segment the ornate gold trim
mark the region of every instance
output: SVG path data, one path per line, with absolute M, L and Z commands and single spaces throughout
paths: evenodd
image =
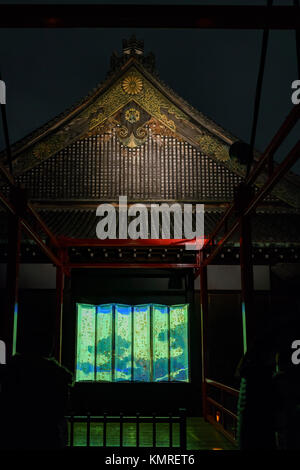
M 229 154 L 229 147 L 223 144 L 214 137 L 207 134 L 202 134 L 195 137 L 195 141 L 196 141 L 200 148 L 206 155 L 214 157 L 218 160 L 224 162 L 230 159 Z
M 106 120 L 114 115 L 121 109 L 131 101 L 135 101 L 139 105 L 147 112 L 163 123 L 169 129 L 174 132 L 176 131 L 176 125 L 174 121 L 167 116 L 171 114 L 177 119 L 189 121 L 188 117 L 178 108 L 174 105 L 157 89 L 133 66 L 130 70 L 105 92 L 96 99 L 91 105 L 54 133 L 50 134 L 40 141 L 35 144 L 28 150 L 21 154 L 14 163 L 14 167 L 16 174 L 20 174 L 36 165 L 38 161 L 44 160 L 58 152 L 75 141 L 86 136 L 98 126 L 102 125 Z M 136 94 L 132 95 L 124 91 L 123 86 L 125 79 L 131 80 L 134 75 L 136 86 Z

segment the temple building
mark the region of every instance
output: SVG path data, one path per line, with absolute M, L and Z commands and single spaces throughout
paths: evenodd
M 99 240 L 96 231 L 100 218 L 96 211 L 99 204 L 111 204 L 116 210 L 116 233 L 119 233 L 120 216 L 119 197 L 126 196 L 128 205 L 143 204 L 150 210 L 152 204 L 191 205 L 195 214 L 196 204 L 204 204 L 204 238 L 208 239 L 235 198 L 236 189 L 246 178 L 246 165 L 229 153 L 232 144 L 239 140 L 176 94 L 159 76 L 153 54 L 144 54 L 144 43 L 133 36 L 123 42 L 122 54 L 112 54 L 109 70 L 103 82 L 78 103 L 12 146 L 14 177 L 39 216 L 58 242 L 58 249 L 49 236 L 42 231 L 34 218 L 29 216 L 33 227 L 49 249 L 54 250 L 66 269 L 62 285 L 53 263 L 27 233 L 22 234 L 18 312 L 15 351 L 21 351 L 25 340 L 41 333 L 56 337 L 56 357 L 74 373 L 73 405 L 76 412 L 99 412 L 98 407 L 128 411 L 140 410 L 162 412 L 185 408 L 189 416 L 201 416 L 203 412 L 203 354 L 205 354 L 205 375 L 218 394 L 218 384 L 225 384 L 232 400 L 232 414 L 224 432 L 234 440 L 236 431 L 236 399 L 239 382 L 235 371 L 246 349 L 246 336 L 242 305 L 242 283 L 240 263 L 240 235 L 237 230 L 227 239 L 207 268 L 208 313 L 205 336 L 201 333 L 200 282 L 198 277 L 199 251 L 188 249 L 172 236 L 176 221 L 170 214 L 171 236 L 133 240 L 129 239 Z M 289 171 L 261 202 L 251 217 L 251 232 L 255 318 L 258 331 L 271 318 L 274 305 L 288 306 L 299 278 L 300 233 L 299 229 L 300 177 Z M 0 255 L 1 307 L 5 305 L 5 282 L 9 232 L 7 211 L 1 209 Z M 253 194 L 257 194 L 269 177 L 266 167 L 253 184 Z M 220 416 L 216 395 L 212 395 L 210 416 L 218 423 Z M 64 286 L 59 317 L 57 317 L 57 288 Z M 213 247 L 209 243 L 201 253 L 202 261 L 209 257 Z M 8 196 L 8 185 L 2 179 L 1 191 Z M 216 246 L 222 238 L 222 230 L 213 238 Z M 232 213 L 228 219 L 228 229 L 236 214 Z M 253 160 L 258 161 L 261 155 L 255 151 Z M 5 151 L 0 157 L 5 164 Z

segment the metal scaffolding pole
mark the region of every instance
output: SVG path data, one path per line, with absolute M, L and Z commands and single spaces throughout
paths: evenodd
M 207 374 L 207 342 L 208 320 L 208 300 L 207 277 L 207 266 L 204 266 L 201 262 L 200 273 L 200 293 L 201 315 L 201 350 L 202 372 L 202 402 L 203 416 L 206 421 L 207 418 L 207 386 L 206 382 Z
M 105 4 L 100 5 L 86 4 L 38 4 L 22 4 L 17 5 L 3 4 L 0 8 L 0 27 L 9 28 L 72 28 L 76 27 L 91 28 L 184 28 L 207 29 L 281 29 L 286 30 L 299 28 L 300 20 L 295 6 L 275 6 L 270 9 L 265 6 L 255 6 L 243 5 L 239 6 L 225 5 L 155 5 L 121 4 L 117 5 Z
M 19 271 L 20 261 L 21 233 L 21 220 L 19 215 L 9 214 L 8 221 L 8 255 L 6 277 L 6 302 L 4 316 L 4 339 L 6 346 L 6 354 L 8 358 L 15 354 L 17 349 L 17 332 L 18 310 Z
M 63 308 L 64 286 L 65 275 L 62 267 L 57 265 L 56 270 L 56 308 L 55 329 L 55 333 L 54 340 L 55 338 L 54 351 L 54 356 L 60 364 L 61 363 L 62 357 L 62 330 Z
M 252 341 L 255 334 L 255 327 L 256 323 L 255 319 L 254 302 L 253 268 L 252 257 L 251 230 L 251 225 L 250 216 L 248 215 L 242 217 L 240 221 L 240 257 L 241 279 L 241 295 L 242 317 L 243 339 L 243 350 L 245 354 L 247 350 L 247 346 Z

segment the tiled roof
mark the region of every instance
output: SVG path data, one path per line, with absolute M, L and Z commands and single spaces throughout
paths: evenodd
M 299 223 L 300 219 L 299 214 L 295 213 L 269 212 L 259 212 L 252 216 L 252 238 L 254 243 L 270 244 L 275 243 L 284 245 L 287 244 L 300 244 L 300 236 Z M 96 225 L 100 219 L 96 215 L 96 209 L 71 209 L 41 209 L 38 211 L 42 219 L 56 236 L 61 236 L 75 238 L 85 238 L 96 239 Z M 211 233 L 222 216 L 223 212 L 219 210 L 210 210 L 205 212 L 205 224 L 204 228 L 206 237 Z M 1 227 L 0 236 L 3 242 L 7 237 L 7 218 L 6 213 L 1 212 L 0 217 Z M 229 243 L 236 243 L 239 239 L 239 235 L 237 231 Z M 220 237 L 223 235 L 221 231 Z

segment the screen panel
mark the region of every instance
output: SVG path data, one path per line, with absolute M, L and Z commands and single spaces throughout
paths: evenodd
M 189 381 L 188 347 L 188 304 L 170 306 L 170 381 Z
M 157 382 L 160 381 L 169 381 L 169 340 L 168 336 L 169 328 L 169 310 L 167 306 L 163 305 L 158 305 L 154 304 L 152 308 L 153 347 L 153 381 Z
M 113 346 L 112 341 L 113 309 L 113 304 L 106 304 L 97 306 L 96 329 L 96 380 L 108 381 L 112 381 L 112 350 Z
M 132 306 L 116 304 L 115 307 L 115 362 L 114 381 L 131 381 L 132 375 Z
M 94 305 L 84 304 L 77 304 L 77 343 L 76 366 L 76 380 L 87 381 L 95 380 L 95 328 L 96 308 Z
M 134 326 L 133 337 L 133 381 L 144 381 L 148 382 L 151 380 L 150 359 L 150 304 L 144 305 L 134 306 L 133 311 L 133 322 Z

